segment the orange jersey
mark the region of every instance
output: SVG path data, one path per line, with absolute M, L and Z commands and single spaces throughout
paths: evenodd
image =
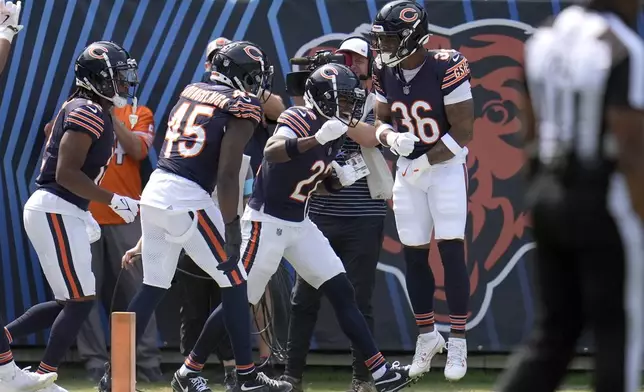
M 109 191 L 139 200 L 142 190 L 140 171 L 140 162 L 127 155 L 117 140 L 115 150 L 104 177 L 100 185 Z M 144 106 L 137 106 L 138 121 L 131 130 L 139 137 L 146 156 L 154 138 L 154 121 L 153 114 L 150 109 Z M 124 222 L 109 206 L 101 203 L 92 202 L 88 208 L 99 224 L 123 224 Z M 114 115 L 130 128 L 129 116 L 132 112 L 132 106 L 128 105 L 122 108 L 114 108 Z

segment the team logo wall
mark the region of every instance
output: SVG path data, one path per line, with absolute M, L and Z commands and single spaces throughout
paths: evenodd
M 522 124 L 519 114 L 521 110 L 520 89 L 518 78 L 523 55 L 523 45 L 533 28 L 526 24 L 509 20 L 478 20 L 451 28 L 429 26 L 433 34 L 426 47 L 458 50 L 469 59 L 472 76 L 472 86 L 475 99 L 475 123 L 474 138 L 469 146 L 468 167 L 470 180 L 469 187 L 469 210 L 467 236 L 467 259 L 471 290 L 471 311 L 467 328 L 472 329 L 481 322 L 492 300 L 494 288 L 502 282 L 519 260 L 534 247 L 527 232 L 529 221 L 522 205 L 522 193 L 523 185 L 520 174 L 524 162 L 521 139 Z M 430 254 L 430 262 L 435 273 L 436 283 L 436 317 L 440 331 L 449 331 L 449 316 L 443 284 L 443 272 L 439 252 L 434 244 Z M 314 39 L 298 50 L 295 57 L 311 55 L 320 49 L 336 48 L 343 39 L 353 35 L 367 36 L 371 28 L 370 24 L 363 24 L 350 34 L 336 33 Z M 383 246 L 386 252 L 396 254 L 402 251 L 394 228 L 389 226 Z M 401 281 L 404 274 L 397 267 L 380 263 L 379 269 L 396 276 Z M 401 282 L 402 289 L 406 291 L 405 284 Z

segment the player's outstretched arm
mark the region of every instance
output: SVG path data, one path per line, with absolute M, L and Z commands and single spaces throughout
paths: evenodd
M 272 135 L 269 139 L 265 147 L 264 154 L 264 158 L 270 163 L 282 163 L 290 161 L 294 157 L 303 153 L 321 144 L 316 140 L 315 136 L 310 136 L 302 138 L 290 138 L 280 135 Z
M 376 135 L 376 127 L 367 123 L 363 122 L 359 122 L 355 127 L 350 127 L 347 132 L 347 135 L 353 140 L 360 145 L 364 147 L 375 147 L 381 144 Z
M 251 121 L 238 118 L 234 118 L 229 121 L 226 132 L 222 140 L 221 150 L 218 167 L 217 188 L 217 194 L 219 206 L 225 223 L 229 223 L 235 220 L 238 215 L 238 205 L 240 196 L 239 191 L 239 173 L 241 169 L 243 152 L 247 143 L 253 134 L 255 126 Z
M 60 143 L 57 163 L 56 178 L 56 182 L 65 188 L 82 198 L 107 204 L 111 203 L 114 194 L 100 187 L 81 170 L 92 142 L 92 138 L 87 134 L 70 130 L 64 133 Z
M 448 133 L 443 136 L 427 154 L 429 163 L 433 165 L 450 159 L 455 156 L 455 151 L 457 152 L 468 144 L 473 139 L 474 109 L 474 104 L 472 98 L 465 101 L 445 106 L 446 114 L 451 127 Z

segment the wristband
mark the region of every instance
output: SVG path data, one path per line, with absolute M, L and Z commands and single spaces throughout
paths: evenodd
M 460 155 L 463 149 L 449 134 L 450 133 L 446 133 L 446 134 L 442 136 L 440 140 L 444 143 L 447 148 L 456 156 Z
M 375 136 L 378 142 L 382 144 L 380 137 L 381 135 L 385 130 L 389 130 L 394 131 L 393 127 L 389 124 L 383 123 L 385 124 L 382 124 L 376 129 Z
M 298 148 L 297 144 L 298 140 L 297 138 L 289 138 L 289 139 L 285 141 L 285 148 L 288 156 L 292 159 L 296 157 L 301 154 L 301 153 Z

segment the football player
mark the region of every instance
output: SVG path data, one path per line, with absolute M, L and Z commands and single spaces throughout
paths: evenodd
M 429 245 L 432 232 L 437 243 L 444 269 L 446 293 L 450 314 L 451 329 L 448 344 L 448 355 L 444 375 L 449 380 L 458 380 L 465 376 L 467 352 L 465 336 L 470 290 L 465 260 L 464 234 L 467 216 L 467 194 L 466 145 L 472 140 L 473 124 L 473 105 L 468 61 L 460 52 L 452 50 L 427 50 L 423 47 L 429 37 L 427 14 L 421 6 L 410 0 L 398 0 L 386 4 L 377 15 L 372 26 L 373 46 L 378 54 L 377 65 L 374 74 L 374 84 L 377 96 L 377 135 L 383 144 L 390 145 L 395 141 L 383 130 L 414 133 L 418 140 L 412 153 L 398 158 L 393 195 L 393 206 L 399 238 L 403 245 L 406 262 L 406 283 L 419 331 L 414 359 L 410 371 L 411 377 L 429 370 L 432 357 L 443 349 L 445 341 L 434 327 L 433 295 L 435 286 L 434 277 L 428 263 Z
M 75 341 L 79 330 L 92 308 L 95 297 L 95 282 L 91 267 L 90 233 L 93 220 L 87 210 L 90 200 L 107 204 L 127 223 L 133 222 L 138 212 L 138 201 L 107 191 L 99 186 L 113 152 L 114 136 L 110 113 L 114 106 L 123 107 L 133 95 L 138 82 L 136 74 L 137 64 L 122 47 L 112 42 L 101 41 L 90 44 L 80 55 L 75 62 L 76 89 L 57 114 L 45 147 L 40 174 L 36 181 L 37 189 L 26 202 L 23 215 L 26 232 L 38 256 L 44 273 L 55 297 L 55 301 L 37 304 L 5 328 L 9 335 L 15 338 L 33 333 L 51 326 L 49 341 L 38 370 L 42 374 L 56 372 L 68 349 Z M 42 391 L 57 392 L 65 390 L 53 384 Z
M 378 391 L 397 391 L 412 382 L 406 367 L 400 367 L 398 363 L 389 364 L 378 350 L 364 318 L 357 307 L 352 286 L 347 277 L 342 263 L 332 249 L 328 241 L 306 215 L 306 205 L 311 194 L 322 183 L 327 191 L 334 192 L 354 182 L 353 167 L 339 167 L 334 160 L 349 127 L 357 124 L 362 114 L 366 91 L 360 87 L 360 81 L 353 71 L 343 65 L 329 64 L 319 68 L 307 79 L 305 98 L 307 106 L 289 108 L 278 118 L 278 129 L 268 142 L 252 195 L 243 217 L 243 242 L 241 248 L 243 266 L 249 272 L 248 297 L 250 303 L 256 305 L 264 294 L 266 285 L 277 269 L 283 256 L 291 263 L 302 278 L 326 295 L 334 308 L 341 327 L 355 346 L 365 354 L 366 364 L 373 375 Z M 207 335 L 203 333 L 181 371 L 186 367 L 198 370 L 203 366 L 204 360 L 221 334 L 222 314 L 216 309 L 217 318 L 211 316 L 206 327 L 213 333 Z M 198 356 L 203 358 L 198 362 L 193 359 Z M 338 176 L 330 176 L 333 169 Z
M 137 314 L 136 337 L 142 335 L 154 310 L 171 284 L 182 248 L 198 266 L 212 277 L 221 288 L 222 303 L 226 326 L 233 346 L 238 378 L 236 389 L 240 391 L 275 392 L 290 392 L 291 384 L 270 380 L 265 374 L 256 371 L 252 357 L 250 321 L 246 283 L 246 273 L 240 261 L 240 248 L 242 240 L 238 207 L 240 197 L 239 176 L 244 148 L 263 115 L 260 100 L 263 90 L 270 87 L 273 71 L 264 52 L 251 42 L 230 42 L 217 52 L 212 62 L 217 71 L 212 73 L 209 83 L 191 83 L 181 92 L 179 100 L 170 113 L 167 132 L 158 163 L 142 193 L 141 208 L 142 237 L 135 249 L 128 251 L 129 255 L 140 250 L 144 271 L 143 287 L 130 304 L 128 310 Z M 200 392 L 209 391 L 199 374 L 192 372 L 176 373 L 171 385 L 176 392 Z M 186 361 L 193 369 L 200 370 L 205 362 L 200 356 L 192 356 Z M 111 389 L 109 368 L 99 387 L 103 391 Z M 215 206 L 211 194 L 216 185 L 219 208 Z

